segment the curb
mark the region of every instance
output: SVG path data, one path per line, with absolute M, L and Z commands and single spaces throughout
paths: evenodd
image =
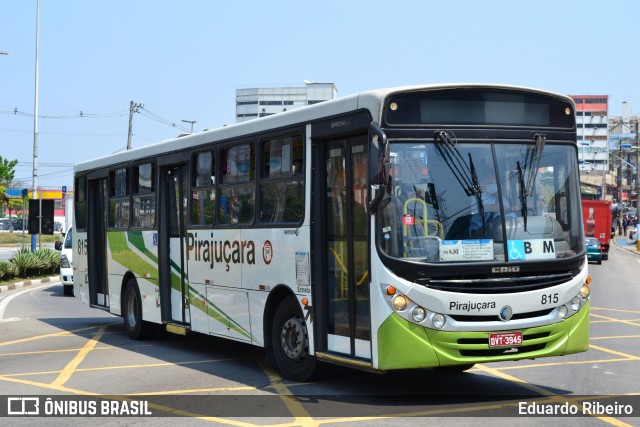
M 640 254 L 636 249 L 634 249 L 620 245 L 617 241 L 615 237 L 611 240 L 613 240 L 614 245 L 628 252 L 636 254 Z
M 59 276 L 53 276 L 55 277 L 50 277 L 34 280 L 29 280 L 21 282 L 17 282 L 12 284 L 0 286 L 0 293 L 25 287 L 39 284 L 53 282 L 59 280 Z

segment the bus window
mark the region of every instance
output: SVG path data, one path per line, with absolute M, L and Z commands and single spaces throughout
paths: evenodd
M 133 166 L 133 182 L 134 186 L 133 193 L 133 207 L 132 226 L 140 228 L 143 227 L 155 227 L 155 165 L 151 163 L 144 164 Z
M 76 182 L 75 189 L 76 188 L 74 196 L 75 200 L 74 206 L 75 212 L 75 218 L 76 226 L 77 230 L 86 230 L 86 222 L 87 220 L 86 215 L 87 211 L 86 188 L 86 176 L 76 177 L 75 184 Z M 67 228 L 71 227 L 71 224 L 67 224 Z
M 213 224 L 215 216 L 215 203 L 216 199 L 215 182 L 215 156 L 213 152 L 204 152 L 196 154 L 194 163 L 195 168 L 192 180 L 191 220 L 192 224 L 197 225 Z
M 129 189 L 129 177 L 128 168 L 119 168 L 110 172 L 109 177 L 109 214 L 108 225 L 112 228 L 126 228 L 129 226 L 130 214 L 130 205 L 128 187 Z
M 230 225 L 249 224 L 253 222 L 255 207 L 255 187 L 254 183 L 255 155 L 253 144 L 242 144 L 221 151 L 222 161 L 222 183 L 220 193 L 220 224 Z
M 302 137 L 297 135 L 264 140 L 262 147 L 262 168 L 260 190 L 260 204 L 259 213 L 261 223 L 297 223 L 302 220 L 304 204 L 303 155 Z

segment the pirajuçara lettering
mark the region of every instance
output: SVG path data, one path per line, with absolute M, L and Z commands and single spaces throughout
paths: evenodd
M 486 309 L 496 309 L 496 302 L 480 302 L 474 303 L 470 302 L 465 302 L 451 301 L 449 309 L 457 311 L 465 311 L 469 312 L 474 311 L 480 311 Z
M 198 233 L 187 233 L 187 260 L 191 260 L 200 262 L 204 262 L 209 264 L 210 269 L 214 269 L 215 264 L 226 264 L 228 270 L 230 264 L 247 264 L 251 265 L 255 264 L 255 243 L 250 240 L 236 240 L 232 241 L 226 240 L 213 240 L 213 233 L 210 234 L 210 239 L 204 239 L 198 238 Z

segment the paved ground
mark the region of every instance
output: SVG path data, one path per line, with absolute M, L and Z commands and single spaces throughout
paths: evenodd
M 640 254 L 640 252 L 635 242 L 633 243 L 629 243 L 628 238 L 624 236 L 622 236 L 616 235 L 613 240 L 613 244 L 617 246 L 630 252 L 633 252 L 637 254 Z

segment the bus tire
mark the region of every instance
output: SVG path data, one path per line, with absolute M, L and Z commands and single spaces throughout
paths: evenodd
M 302 382 L 312 380 L 318 370 L 318 363 L 315 357 L 309 354 L 309 343 L 307 326 L 297 301 L 294 296 L 290 295 L 281 301 L 275 312 L 271 330 L 271 350 L 274 362 L 283 377 L 290 380 Z
M 150 338 L 155 335 L 155 325 L 142 320 L 142 306 L 140 294 L 137 283 L 132 277 L 127 282 L 124 293 L 123 303 L 121 307 L 125 326 L 130 338 L 137 340 L 144 340 Z

